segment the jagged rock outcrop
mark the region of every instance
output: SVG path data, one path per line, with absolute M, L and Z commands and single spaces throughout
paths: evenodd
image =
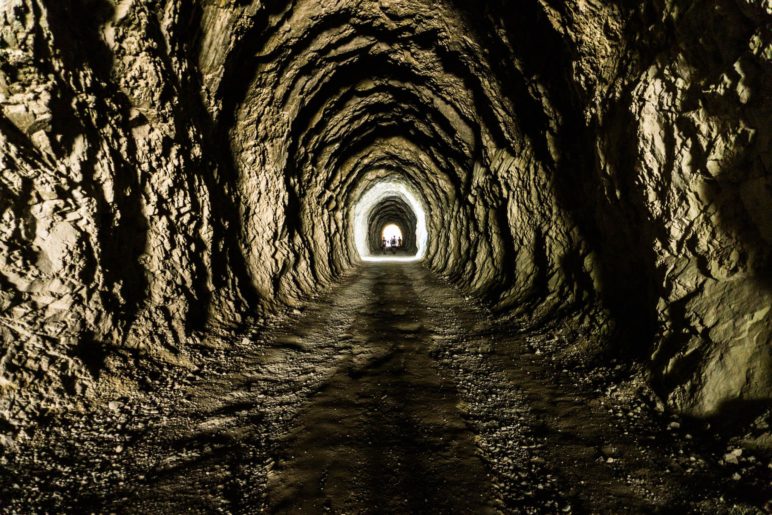
M 79 0 L 75 1 L 8 0 L 0 6 L 0 388 L 3 432 L 11 435 L 63 398 L 83 400 L 94 394 L 99 376 L 116 388 L 109 364 L 125 348 L 171 362 L 184 362 L 178 351 L 207 324 L 240 322 L 246 315 L 296 306 L 360 262 L 354 239 L 354 205 L 375 183 L 398 179 L 415 191 L 426 211 L 426 266 L 523 324 L 560 320 L 595 340 L 565 338 L 565 346 L 593 353 L 617 353 L 647 365 L 652 383 L 675 409 L 708 416 L 739 402 L 770 402 L 770 281 L 769 71 L 772 54 L 767 28 L 772 14 L 761 0 L 667 1 L 648 3 L 532 0 L 513 7 L 504 2 L 354 0 L 349 2 Z M 413 239 L 417 222 L 405 202 L 393 198 L 373 221 L 371 239 L 386 222 L 401 221 Z

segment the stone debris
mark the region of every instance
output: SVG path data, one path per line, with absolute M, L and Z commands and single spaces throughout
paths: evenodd
M 383 281 L 372 268 L 329 295 L 309 304 L 300 318 L 275 319 L 255 332 L 250 347 L 225 345 L 245 338 L 243 332 L 225 331 L 208 336 L 206 345 L 192 346 L 188 359 L 196 364 L 194 373 L 179 367 L 138 368 L 132 372 L 137 376 L 160 374 L 154 389 L 122 399 L 119 412 L 106 402 L 82 413 L 74 411 L 55 417 L 14 452 L 0 455 L 0 493 L 12 511 L 75 511 L 164 513 L 189 509 L 248 513 L 269 505 L 278 485 L 287 487 L 305 476 L 294 475 L 310 455 L 313 473 L 326 492 L 336 492 L 335 479 L 320 473 L 318 458 L 326 455 L 324 428 L 297 431 L 304 418 L 347 413 L 363 402 L 327 405 L 314 416 L 313 404 L 335 399 L 323 393 L 331 388 L 338 394 L 345 383 L 356 398 L 367 372 L 383 362 L 382 352 L 367 341 L 384 335 L 360 322 L 373 315 L 372 304 L 384 303 L 372 281 Z M 423 422 L 447 432 L 447 445 L 453 448 L 454 431 L 470 431 L 475 453 L 485 465 L 492 505 L 502 512 L 585 512 L 589 507 L 604 512 L 663 510 L 678 504 L 688 511 L 720 513 L 734 507 L 749 510 L 761 505 L 769 460 L 734 444 L 734 437 L 689 424 L 691 440 L 667 427 L 671 421 L 647 399 L 640 376 L 595 378 L 591 383 L 579 383 L 586 371 L 565 366 L 528 350 L 529 343 L 542 338 L 537 331 L 498 333 L 499 322 L 416 265 L 401 272 L 407 279 L 381 275 L 411 286 L 398 291 L 406 300 L 421 329 L 403 329 L 415 337 L 432 365 L 420 369 L 458 399 L 453 406 L 462 421 L 458 429 L 449 429 L 448 420 Z M 399 392 L 374 393 L 370 409 L 399 416 L 404 400 Z M 497 332 L 497 350 L 481 356 L 476 349 Z M 273 343 L 291 336 L 302 339 L 309 351 Z M 390 448 L 383 440 L 361 438 L 361 448 Z M 738 457 L 740 465 L 729 468 L 718 463 L 724 454 Z M 333 501 L 356 506 L 365 499 L 341 495 Z M 363 355 L 359 372 L 351 374 L 353 356 Z M 308 448 L 287 444 L 297 434 Z M 310 495 L 292 498 L 298 503 L 316 498 Z M 401 454 L 398 444 L 388 455 L 393 459 Z M 387 500 L 404 507 L 404 497 Z M 367 483 L 353 492 L 367 493 Z M 342 483 L 351 492 L 350 477 Z

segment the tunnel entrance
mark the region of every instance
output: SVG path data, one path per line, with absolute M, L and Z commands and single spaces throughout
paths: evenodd
M 418 250 L 416 240 L 417 218 L 410 205 L 401 197 L 394 195 L 389 195 L 378 202 L 372 209 L 368 222 L 368 241 L 370 253 L 375 256 L 397 256 L 408 257 L 415 256 Z
M 387 180 L 375 184 L 363 193 L 354 210 L 354 242 L 360 258 L 365 261 L 420 261 L 425 255 L 428 236 L 426 226 L 424 205 L 419 196 L 406 183 L 396 180 Z M 391 237 L 395 237 L 393 245 Z
M 398 225 L 392 223 L 386 225 L 381 232 L 382 240 L 382 248 L 402 248 L 403 244 L 402 231 Z

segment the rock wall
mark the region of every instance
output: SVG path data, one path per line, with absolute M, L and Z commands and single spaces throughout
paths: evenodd
M 571 66 L 587 129 L 586 145 L 594 147 L 593 167 L 587 169 L 586 182 L 597 189 L 595 215 L 602 233 L 601 244 L 613 241 L 609 258 L 624 262 L 615 275 L 638 289 L 612 293 L 613 301 L 640 315 L 652 329 L 640 352 L 649 361 L 653 382 L 673 407 L 697 415 L 711 415 L 744 403 L 770 403 L 772 360 L 769 273 L 772 190 L 770 186 L 769 79 L 771 49 L 767 29 L 772 11 L 763 2 L 745 1 L 710 2 L 664 2 L 623 11 L 590 3 L 551 12 L 553 26 L 572 47 Z M 607 217 L 609 211 L 620 217 L 626 227 Z M 639 306 L 619 297 L 637 297 Z
M 211 313 L 226 318 L 235 308 L 237 274 L 225 268 L 229 252 L 222 240 L 228 217 L 220 196 L 211 194 L 217 163 L 206 151 L 207 116 L 200 106 L 198 77 L 191 72 L 190 47 L 182 38 L 187 29 L 184 11 L 172 1 L 161 7 L 142 2 L 44 2 L 16 0 L 3 3 L 0 12 L 0 212 L 3 219 L 0 240 L 0 375 L 4 431 L 53 408 L 70 393 L 77 399 L 87 399 L 112 347 L 133 348 L 170 360 L 182 341 Z
M 523 325 L 561 319 L 593 329 L 600 348 L 645 363 L 654 384 L 676 409 L 707 416 L 739 402 L 770 402 L 770 211 L 769 132 L 770 11 L 761 0 L 619 2 L 531 0 L 513 7 L 503 0 L 475 3 L 446 0 L 271 1 L 7 0 L 0 8 L 0 387 L 3 432 L 9 433 L 68 398 L 87 399 L 115 353 L 132 351 L 179 363 L 186 342 L 208 323 L 234 323 L 257 311 L 284 309 L 329 286 L 359 261 L 353 239 L 354 205 L 375 183 L 398 179 L 415 191 L 427 211 L 427 266 Z
M 769 402 L 772 389 L 772 326 L 769 270 L 772 239 L 772 177 L 770 173 L 770 59 L 772 55 L 768 30 L 771 12 L 768 3 L 748 1 L 718 1 L 706 6 L 699 3 L 666 5 L 659 17 L 665 28 L 649 34 L 653 44 L 643 52 L 639 75 L 615 93 L 617 105 L 601 123 L 602 143 L 598 144 L 599 173 L 615 176 L 618 186 L 629 191 L 628 201 L 639 216 L 641 239 L 651 248 L 657 297 L 654 307 L 657 324 L 652 366 L 658 385 L 672 405 L 695 414 L 711 414 L 740 401 Z

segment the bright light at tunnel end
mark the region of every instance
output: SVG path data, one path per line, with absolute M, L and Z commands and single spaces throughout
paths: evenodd
M 375 184 L 364 193 L 357 203 L 354 210 L 354 235 L 357 252 L 362 260 L 368 262 L 413 262 L 422 260 L 426 253 L 428 235 L 426 227 L 426 219 L 424 206 L 407 185 L 401 182 L 392 180 L 386 180 Z M 368 222 L 373 209 L 381 200 L 394 196 L 399 197 L 411 207 L 416 218 L 416 239 L 417 251 L 414 256 L 376 256 L 371 254 L 368 244 Z
M 398 225 L 393 224 L 389 224 L 384 227 L 382 233 L 382 237 L 387 243 L 391 241 L 392 238 L 402 240 L 402 233 Z

